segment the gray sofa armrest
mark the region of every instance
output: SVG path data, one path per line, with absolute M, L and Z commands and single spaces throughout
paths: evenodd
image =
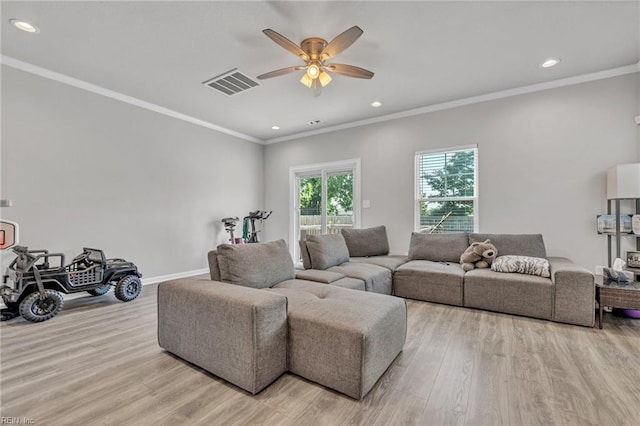
M 187 278 L 159 283 L 157 296 L 158 310 L 158 341 L 160 346 L 170 352 L 253 394 L 257 393 L 271 383 L 287 370 L 286 350 L 287 346 L 287 298 L 281 295 L 261 290 L 213 281 L 191 279 Z
M 555 287 L 555 296 L 553 320 L 560 322 L 593 327 L 595 316 L 595 286 L 594 275 L 586 269 L 574 263 L 569 259 L 561 257 L 548 257 L 550 268 L 551 278 Z
M 296 279 L 306 280 L 311 281 L 328 284 L 332 283 L 345 277 L 343 274 L 324 270 L 307 269 L 305 270 L 296 270 Z

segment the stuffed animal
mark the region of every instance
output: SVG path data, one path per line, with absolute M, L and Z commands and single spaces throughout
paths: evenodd
M 483 242 L 475 242 L 470 245 L 460 257 L 460 263 L 463 269 L 467 271 L 477 268 L 489 268 L 494 260 L 497 256 L 497 249 L 488 239 Z

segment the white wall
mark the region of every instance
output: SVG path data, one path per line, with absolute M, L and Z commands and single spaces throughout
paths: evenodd
M 371 209 L 362 209 L 362 227 L 387 225 L 392 253 L 406 253 L 414 221 L 414 152 L 422 150 L 479 144 L 479 227 L 481 232 L 513 233 L 543 233 L 549 255 L 567 256 L 590 269 L 606 260 L 606 238 L 595 233 L 595 216 L 606 211 L 606 169 L 614 164 L 636 161 L 639 157 L 638 136 L 633 117 L 638 114 L 639 73 L 614 78 L 533 93 L 446 110 L 269 145 L 265 151 L 266 208 L 275 210 L 264 233 L 267 239 L 285 238 L 289 241 L 289 196 L 288 168 L 292 166 L 354 158 L 361 158 L 362 198 L 371 200 Z
M 2 67 L 2 97 L 1 196 L 13 200 L 13 207 L 2 209 L 2 217 L 20 223 L 21 244 L 34 248 L 44 248 L 71 256 L 78 254 L 83 246 L 102 248 L 108 257 L 121 257 L 135 262 L 147 278 L 207 268 L 206 252 L 228 238 L 219 219 L 226 216 L 245 215 L 248 211 L 263 207 L 263 150 L 262 146 L 7 67 Z

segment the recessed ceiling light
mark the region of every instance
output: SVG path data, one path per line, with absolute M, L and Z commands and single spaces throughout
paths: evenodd
M 29 23 L 28 22 L 17 19 L 13 18 L 15 19 L 10 19 L 9 22 L 15 27 L 23 31 L 30 33 L 38 33 L 40 32 L 38 28 L 34 25 Z
M 279 130 L 280 128 L 281 127 L 277 125 L 273 125 L 271 128 L 274 130 Z
M 375 101 L 371 103 L 371 106 L 374 107 L 378 107 L 382 106 L 382 103 L 378 101 Z
M 546 60 L 541 64 L 540 63 L 540 67 L 545 68 L 553 67 L 553 66 L 557 65 L 560 61 L 560 59 L 558 58 L 550 58 Z

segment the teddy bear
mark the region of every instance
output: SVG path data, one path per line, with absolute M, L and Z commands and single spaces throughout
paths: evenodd
M 460 263 L 463 269 L 467 271 L 477 268 L 489 268 L 496 257 L 498 252 L 495 246 L 488 239 L 483 242 L 475 242 L 470 245 L 460 257 Z

